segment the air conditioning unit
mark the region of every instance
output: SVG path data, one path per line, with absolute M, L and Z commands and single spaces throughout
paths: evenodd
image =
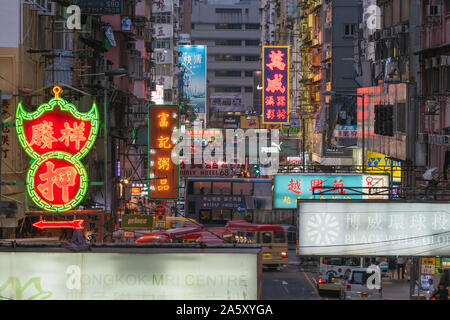
M 428 142 L 428 133 L 418 133 L 418 142 L 422 144 L 427 144 Z
M 450 65 L 450 56 L 440 56 L 440 65 L 442 66 L 446 66 Z
M 49 2 L 46 0 L 41 0 L 41 5 L 40 5 L 43 9 L 37 11 L 38 15 L 51 16 L 55 16 L 56 14 L 56 3 L 54 2 Z
M 431 115 L 437 114 L 436 113 L 439 108 L 439 106 L 438 101 L 434 100 L 427 100 L 426 103 L 426 114 Z
M 439 57 L 433 57 L 431 58 L 432 60 L 432 65 L 433 69 L 435 67 L 439 67 Z
M 426 12 L 427 16 L 430 17 L 436 17 L 440 16 L 441 5 L 427 5 Z
M 402 26 L 401 30 L 402 28 L 401 32 L 404 33 L 408 33 L 409 32 L 409 28 L 408 25 L 402 25 L 401 28 Z

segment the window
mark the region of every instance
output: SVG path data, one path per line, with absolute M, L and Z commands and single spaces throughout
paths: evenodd
M 374 133 L 377 134 L 387 136 L 393 136 L 393 105 L 375 105 L 375 116 Z
M 257 55 L 254 55 L 250 56 L 245 56 L 245 61 L 259 61 L 259 56 Z
M 206 195 L 211 194 L 211 182 L 194 182 L 193 185 L 193 194 L 198 195 Z
M 195 30 L 195 25 L 193 22 L 191 25 L 191 29 L 194 30 Z
M 366 281 L 368 277 L 368 275 L 366 272 L 362 271 L 355 271 L 352 273 L 352 277 L 351 282 L 353 284 L 358 284 L 362 285 L 366 284 Z
M 439 68 L 433 68 L 432 71 L 432 92 L 439 92 Z
M 231 29 L 240 30 L 242 29 L 242 25 L 240 24 L 234 24 L 220 23 L 222 24 L 217 24 L 215 25 L 215 29 Z
M 171 40 L 156 40 L 156 48 L 169 49 L 171 48 Z
M 245 29 L 248 30 L 259 30 L 261 26 L 260 24 L 245 24 Z
M 241 71 L 230 71 L 222 70 L 220 71 L 215 71 L 215 76 L 218 77 L 241 77 Z
M 241 56 L 235 55 L 216 55 L 218 56 L 214 56 L 214 60 L 217 61 L 241 61 Z
M 245 87 L 245 92 L 249 93 L 253 92 L 253 87 Z
M 450 13 L 450 0 L 446 0 L 446 13 Z
M 285 243 L 286 241 L 285 232 L 283 231 L 274 231 L 273 233 L 274 239 L 274 243 Z
M 249 196 L 253 194 L 253 183 L 239 182 L 234 182 L 233 185 L 233 195 L 245 195 Z
M 213 194 L 218 195 L 231 195 L 231 182 L 213 182 Z
M 242 10 L 241 9 L 223 8 L 216 8 L 215 10 L 216 14 L 242 14 Z
M 449 91 L 450 91 L 450 67 L 446 67 L 445 71 L 446 73 L 446 90 Z
M 270 232 L 262 232 L 261 237 L 262 235 L 262 243 L 272 243 L 272 233 Z
M 406 128 L 405 109 L 405 103 L 398 103 L 396 106 L 396 119 L 397 127 L 396 129 L 397 131 L 405 133 L 406 132 Z
M 260 40 L 245 40 L 245 46 L 259 46 L 260 44 Z
M 353 37 L 355 35 L 356 31 L 356 25 L 354 24 L 344 24 L 344 36 L 349 37 L 349 36 Z
M 241 46 L 242 44 L 241 40 L 216 40 L 215 43 L 216 46 Z
M 169 12 L 165 13 L 157 13 L 153 14 L 153 16 L 155 23 L 160 24 L 171 24 L 171 13 Z
M 242 87 L 215 87 L 215 92 L 218 93 L 240 93 L 242 91 L 241 88 Z
M 245 71 L 245 77 L 253 77 L 253 71 Z

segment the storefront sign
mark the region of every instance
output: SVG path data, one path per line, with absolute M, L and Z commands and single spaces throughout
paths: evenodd
M 155 64 L 171 64 L 172 62 L 172 51 L 167 49 L 155 49 L 154 53 L 155 57 Z
M 224 115 L 223 120 L 223 128 L 226 129 L 236 129 L 240 127 L 240 116 Z
M 284 175 L 280 174 L 274 176 L 274 208 L 279 209 L 295 209 L 297 206 L 297 199 L 387 199 L 388 195 L 384 192 L 385 195 L 378 195 L 374 194 L 370 195 L 355 194 L 343 187 L 352 188 L 359 192 L 370 193 L 369 189 L 362 189 L 362 187 L 369 188 L 375 187 L 380 188 L 389 186 L 389 180 L 387 175 L 373 175 L 351 174 L 306 174 Z M 325 188 L 329 191 L 327 195 L 319 195 L 318 192 L 324 192 Z M 373 189 L 375 192 L 380 190 Z
M 123 215 L 122 218 L 122 228 L 130 228 L 134 229 L 138 228 L 147 229 L 151 229 L 153 225 L 153 215 Z
M 173 3 L 172 0 L 157 0 L 153 1 L 152 9 L 152 13 L 158 13 L 167 12 L 171 12 L 173 7 Z
M 180 165 L 181 176 L 190 177 L 188 176 L 196 177 L 194 176 L 201 177 L 228 177 L 233 176 L 233 169 L 234 165 L 230 165 L 224 162 L 218 161 L 206 161 L 200 164 L 195 164 L 192 160 L 190 164 L 186 164 L 181 160 Z
M 240 122 L 241 124 L 241 128 L 244 129 L 259 129 L 260 125 L 258 116 L 241 116 Z
M 21 300 L 183 300 L 258 300 L 258 251 L 250 249 L 241 249 L 239 253 L 225 253 L 217 252 L 211 253 L 206 250 L 178 253 L 174 253 L 167 249 L 168 253 L 138 252 L 129 253 L 93 252 L 86 253 L 70 252 L 0 252 L 0 295 L 2 299 Z
M 401 161 L 392 160 L 386 155 L 375 152 L 368 150 L 366 159 L 366 172 L 375 173 L 386 173 L 390 174 L 393 173 L 393 178 L 401 178 Z
M 202 199 L 202 208 L 207 209 L 216 209 L 221 208 L 225 209 L 236 208 L 240 205 L 244 204 L 245 199 L 243 198 L 245 197 L 237 196 L 203 196 Z
M 83 14 L 121 14 L 121 6 L 122 0 L 75 0 L 73 4 L 78 5 L 80 8 Z
M 263 124 L 283 124 L 289 122 L 289 46 L 264 46 L 262 55 L 263 57 L 262 63 L 263 77 L 263 94 L 262 98 L 263 114 Z
M 172 162 L 172 150 L 177 143 L 178 139 L 178 135 L 174 136 L 174 130 L 179 128 L 179 107 L 176 105 L 151 105 L 148 112 L 149 134 L 149 160 L 148 164 L 149 174 L 149 200 L 176 200 L 179 196 L 179 165 Z
M 99 125 L 99 119 L 97 107 L 94 103 L 90 111 L 86 113 L 80 113 L 74 105 L 67 102 L 59 97 L 63 89 L 57 86 L 52 89 L 56 96 L 47 103 L 43 104 L 33 113 L 27 113 L 20 102 L 17 108 L 16 115 L 16 129 L 19 141 L 26 152 L 33 160 L 27 175 L 27 191 L 34 203 L 46 211 L 63 212 L 71 209 L 81 202 L 87 190 L 88 182 L 86 170 L 80 161 L 89 151 L 95 142 Z
M 397 201 L 361 201 L 325 200 L 321 201 L 305 200 L 300 200 L 298 205 L 299 217 L 299 241 L 300 255 L 336 255 L 340 256 L 355 255 L 387 256 L 391 255 L 406 256 L 437 256 L 449 254 L 450 240 L 450 213 L 448 203 L 417 203 Z
M 159 39 L 172 38 L 173 34 L 173 28 L 172 24 L 154 24 L 154 31 L 153 35 L 155 39 Z
M 211 96 L 211 111 L 214 112 L 241 112 L 242 110 L 242 94 L 238 94 L 220 95 L 216 94 Z

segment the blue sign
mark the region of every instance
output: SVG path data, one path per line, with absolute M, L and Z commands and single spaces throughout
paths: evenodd
M 179 72 L 180 77 L 179 88 L 180 92 L 182 92 L 183 96 L 190 99 L 190 104 L 197 114 L 205 114 L 206 112 L 206 46 L 202 45 L 180 45 L 179 50 L 182 54 L 179 58 L 180 69 Z
M 240 214 L 244 214 L 246 212 L 246 208 L 243 204 L 239 204 L 236 209 L 236 211 Z
M 362 191 L 361 187 L 385 187 L 389 185 L 387 175 L 347 174 L 296 174 L 292 175 L 274 175 L 274 189 L 273 193 L 274 203 L 274 208 L 279 209 L 297 209 L 297 199 L 381 199 L 387 196 L 382 196 L 377 198 L 370 196 L 364 196 L 360 194 L 355 195 L 353 191 L 350 196 L 350 192 L 344 188 L 352 187 L 359 191 Z M 325 191 L 328 195 L 318 195 L 320 191 Z

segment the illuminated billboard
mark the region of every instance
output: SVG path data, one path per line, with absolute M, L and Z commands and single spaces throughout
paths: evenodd
M 87 253 L 79 252 L 0 252 L 0 295 L 1 299 L 24 300 L 222 300 L 258 300 L 258 254 L 257 250 L 240 248 L 241 253 L 223 253 L 219 252 L 209 253 L 204 248 L 202 252 L 186 249 L 187 253 L 155 253 L 147 251 L 143 253 L 91 252 Z
M 33 160 L 27 174 L 27 191 L 34 203 L 46 211 L 63 212 L 71 209 L 81 202 L 87 190 L 88 180 L 86 170 L 80 161 L 89 151 L 95 142 L 99 126 L 99 119 L 97 107 L 94 103 L 90 111 L 86 113 L 80 113 L 74 105 L 60 98 L 62 89 L 57 86 L 52 89 L 56 97 L 45 104 L 41 104 L 35 112 L 27 113 L 20 102 L 17 108 L 15 125 L 19 141 L 26 152 Z
M 178 132 L 179 126 L 179 107 L 176 105 L 150 105 L 148 113 L 149 161 L 148 160 L 149 180 L 149 200 L 176 200 L 179 196 L 179 165 L 173 163 L 171 156 L 173 147 L 177 144 L 178 136 L 173 137 L 173 131 Z
M 357 201 L 331 200 L 316 201 L 308 200 L 300 200 L 298 205 L 299 219 L 299 251 L 301 255 L 336 255 L 340 256 L 353 255 L 376 256 L 448 256 L 450 252 L 450 208 L 448 203 L 433 203 L 393 201 L 369 201 L 361 200 Z
M 283 124 L 289 122 L 289 46 L 263 46 L 263 53 L 262 68 L 263 72 L 262 76 L 263 82 L 262 110 L 263 114 L 263 124 Z
M 207 48 L 203 45 L 180 45 L 178 51 L 182 54 L 179 58 L 180 69 L 180 90 L 185 98 L 189 98 L 189 102 L 196 114 L 203 114 L 203 118 L 205 117 L 206 109 L 206 93 L 207 65 L 206 54 Z
M 389 179 L 388 175 L 352 174 L 317 174 L 279 174 L 274 176 L 274 188 L 273 190 L 274 208 L 279 209 L 293 209 L 297 208 L 297 199 L 344 199 L 348 200 L 353 199 L 388 199 L 387 191 L 382 195 L 378 195 L 374 194 L 370 195 L 354 194 L 361 192 L 369 193 L 369 189 L 361 189 L 370 187 L 379 188 L 389 187 Z M 323 192 L 326 188 L 329 192 L 325 195 L 318 195 L 319 192 Z M 356 192 L 345 189 L 346 188 L 353 188 Z M 383 189 L 374 189 L 374 191 L 380 191 Z

